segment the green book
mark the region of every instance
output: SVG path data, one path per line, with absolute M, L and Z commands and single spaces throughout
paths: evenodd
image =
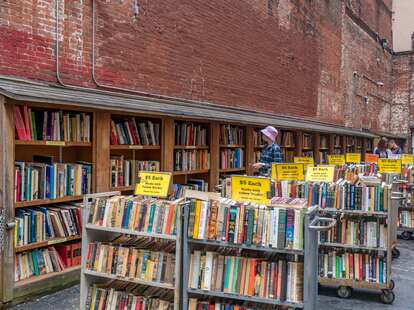
M 230 273 L 231 261 L 231 257 L 227 257 L 229 256 L 225 257 L 225 268 L 224 277 L 223 288 L 223 292 L 228 292 L 229 281 Z
M 255 222 L 255 210 L 250 208 L 250 209 L 247 210 L 248 214 L 248 226 L 247 230 L 246 243 L 247 245 L 251 245 L 252 243 L 253 233 Z

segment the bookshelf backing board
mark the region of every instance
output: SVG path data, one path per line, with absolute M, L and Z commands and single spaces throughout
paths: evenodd
M 1 183 L 4 180 L 12 180 L 14 176 L 14 160 L 31 160 L 33 154 L 50 154 L 67 162 L 78 160 L 91 161 L 93 166 L 92 192 L 103 192 L 111 190 L 110 171 L 110 154 L 125 154 L 129 156 L 135 151 L 135 159 L 153 159 L 160 160 L 162 171 L 174 171 L 174 120 L 201 122 L 208 124 L 209 128 L 210 169 L 196 174 L 186 174 L 174 176 L 174 180 L 185 183 L 188 178 L 202 178 L 209 182 L 210 190 L 213 190 L 218 183 L 220 175 L 220 146 L 219 142 L 220 122 L 175 118 L 142 114 L 137 114 L 138 117 L 159 119 L 161 123 L 160 133 L 160 146 L 150 150 L 133 150 L 114 147 L 110 147 L 110 130 L 111 112 L 107 111 L 82 109 L 81 111 L 92 113 L 92 142 L 88 145 L 64 147 L 37 145 L 33 143 L 15 143 L 14 122 L 14 103 L 23 104 L 12 100 L 6 102 L 4 98 L 0 96 L 0 128 L 4 143 L 1 145 L 0 159 L 3 166 L 3 177 L 0 181 L 3 192 L 0 191 L 0 208 L 4 205 L 9 218 L 14 218 L 14 190 L 11 182 Z M 13 297 L 24 298 L 25 286 L 20 284 L 16 285 L 13 292 L 13 286 L 9 284 L 14 282 L 14 252 L 13 231 L 9 231 L 8 236 L 8 246 L 5 250 L 5 255 L 0 256 L 1 271 L 0 292 L 3 301 L 10 301 Z M 233 172 L 252 175 L 254 172 L 251 166 L 254 162 L 254 152 L 253 133 L 255 129 L 262 128 L 256 125 L 233 124 L 245 127 L 245 170 Z M 54 274 L 44 280 L 40 278 L 31 280 L 37 284 L 36 294 L 53 287 L 57 289 L 68 284 L 60 274 Z M 297 155 L 302 154 L 302 131 L 280 128 L 276 126 L 279 131 L 278 142 L 280 146 L 284 130 L 294 133 L 295 146 L 289 149 Z M 80 111 L 72 107 L 63 107 L 51 104 L 39 104 L 33 103 L 32 105 L 44 109 Z M 313 146 L 314 154 L 318 154 L 320 140 L 317 133 L 310 132 L 313 136 Z M 334 145 L 333 134 L 323 134 L 329 136 L 329 153 L 333 153 Z M 66 279 L 70 273 L 73 281 L 77 281 L 79 271 L 69 270 Z M 342 151 L 345 150 L 344 136 L 341 135 Z M 121 111 L 115 115 L 122 115 Z M 46 286 L 40 282 L 47 282 Z M 26 290 L 29 295 L 31 290 Z M 367 143 L 363 139 L 363 145 Z M 233 174 L 230 170 L 227 174 Z

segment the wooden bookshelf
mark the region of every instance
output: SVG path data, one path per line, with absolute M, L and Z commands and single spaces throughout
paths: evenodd
M 93 146 L 91 142 L 77 142 L 57 141 L 34 141 L 16 140 L 15 143 L 16 146 L 37 146 L 58 147 L 89 147 Z
M 232 124 L 220 124 L 219 127 L 220 132 L 219 137 L 219 164 L 218 166 L 220 174 L 233 173 L 238 174 L 246 171 L 245 166 L 252 163 L 252 156 L 251 151 L 253 148 L 253 138 L 251 128 L 246 128 L 248 127 Z M 236 161 L 235 156 L 240 156 L 239 161 L 240 166 L 236 167 Z M 247 141 L 249 144 L 247 149 L 246 147 Z M 223 162 L 223 157 L 227 160 Z M 251 169 L 250 173 L 252 173 Z
M 159 150 L 161 146 L 157 145 L 110 145 L 110 149 L 113 150 Z
M 77 235 L 79 236 L 74 236 L 58 238 L 55 238 L 40 242 L 33 243 L 21 246 L 19 246 L 15 247 L 15 252 L 18 253 L 46 247 L 58 244 L 60 244 L 81 239 L 81 236 Z
M 174 170 L 173 175 L 185 175 L 198 174 L 202 174 L 209 173 L 210 169 L 199 169 L 201 170 L 196 170 L 180 171 L 175 171 Z
M 222 169 L 218 170 L 221 172 L 219 173 L 223 173 L 236 172 L 244 171 L 247 169 L 244 167 L 240 167 L 242 168 L 232 168 Z
M 82 196 L 65 196 L 65 197 L 53 199 L 47 199 L 37 200 L 27 201 L 15 202 L 14 205 L 15 208 L 21 208 L 37 206 L 41 206 L 66 202 L 78 201 L 82 199 Z

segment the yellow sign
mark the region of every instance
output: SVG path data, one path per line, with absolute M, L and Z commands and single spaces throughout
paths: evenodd
M 340 166 L 345 165 L 345 156 L 343 155 L 328 155 L 328 164 L 332 165 L 336 165 Z
M 381 173 L 401 173 L 401 159 L 379 159 L 378 162 L 378 171 Z
M 310 165 L 313 166 L 314 164 L 314 159 L 311 157 L 294 157 L 294 163 L 299 163 L 304 164 L 305 167 Z
M 231 176 L 231 196 L 233 200 L 240 201 L 252 202 L 262 204 L 270 204 L 270 196 L 271 184 L 270 179 L 266 178 L 251 177 L 241 176 Z
M 346 162 L 349 163 L 360 163 L 361 161 L 361 154 L 359 153 L 346 153 Z
M 376 154 L 371 154 L 367 153 L 366 155 L 365 153 L 365 162 L 368 163 L 377 163 L 378 161 L 379 156 Z
M 401 156 L 402 164 L 405 165 L 413 165 L 414 163 L 414 155 L 412 154 L 402 154 Z
M 333 182 L 335 166 L 319 166 L 315 167 L 307 167 L 306 181 L 309 182 Z
M 274 180 L 285 181 L 303 181 L 304 179 L 304 165 L 302 164 L 279 164 L 273 163 L 272 166 L 272 177 Z
M 151 172 L 139 171 L 139 178 L 135 190 L 135 194 L 138 195 L 160 197 L 164 198 L 168 196 L 169 189 L 171 181 L 171 173 L 159 172 Z
M 64 146 L 66 145 L 65 141 L 46 141 L 46 145 L 57 146 Z

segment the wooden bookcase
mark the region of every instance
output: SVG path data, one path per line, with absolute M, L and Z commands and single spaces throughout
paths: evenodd
M 246 153 L 247 131 L 246 126 L 235 125 L 231 124 L 219 124 L 219 173 L 220 177 L 232 174 L 246 174 L 247 172 L 246 167 L 248 164 Z M 238 138 L 232 139 L 228 138 L 229 132 Z M 238 156 L 241 159 L 236 162 L 235 157 Z
M 88 110 L 74 109 L 70 107 L 58 107 L 51 105 L 41 105 L 31 104 L 29 108 L 42 114 L 46 111 L 51 111 L 55 112 L 64 111 L 64 114 L 72 114 L 84 113 L 90 116 L 90 140 L 86 142 L 78 141 L 76 142 L 60 140 L 53 140 L 50 138 L 44 141 L 42 136 L 37 138 L 41 140 L 19 140 L 16 132 L 15 136 L 16 107 L 21 105 L 16 103 L 3 106 L 7 112 L 9 134 L 11 139 L 8 151 L 10 160 L 7 163 L 6 170 L 14 171 L 14 164 L 16 161 L 27 162 L 34 162 L 33 156 L 42 156 L 51 158 L 54 163 L 67 163 L 86 162 L 91 163 L 92 170 L 91 181 L 91 193 L 94 189 L 96 180 L 95 167 L 95 154 L 93 150 L 95 143 L 96 127 L 94 126 L 95 118 L 95 112 Z M 17 254 L 28 252 L 38 249 L 44 249 L 52 246 L 64 244 L 82 239 L 80 235 L 48 239 L 44 241 L 34 242 L 19 246 L 14 247 L 14 233 L 9 239 L 9 243 L 13 248 L 9 257 L 10 262 L 14 262 L 11 266 L 3 263 L 2 268 L 6 268 L 9 280 L 8 283 L 10 287 L 9 296 L 12 296 L 15 301 L 23 300 L 29 296 L 36 295 L 45 291 L 58 289 L 75 283 L 79 281 L 79 277 L 80 265 L 68 267 L 60 272 L 54 272 L 31 277 L 15 282 L 14 277 L 15 270 L 14 263 Z M 15 217 L 15 210 L 20 209 L 25 210 L 40 207 L 54 207 L 59 208 L 59 203 L 68 203 L 82 200 L 82 195 L 68 196 L 64 196 L 53 199 L 41 199 L 18 201 L 14 201 L 14 185 L 10 190 L 12 195 L 9 199 L 13 207 L 11 211 L 11 218 Z M 17 181 L 14 177 L 10 177 L 11 180 Z M 15 172 L 11 175 L 15 176 Z M 10 284 L 14 282 L 14 286 Z
M 282 150 L 283 154 L 283 158 L 285 162 L 293 162 L 293 158 L 296 156 L 300 156 L 302 151 L 300 145 L 302 139 L 299 133 L 291 130 L 282 130 L 281 133 L 281 139 L 280 144 L 279 144 Z

